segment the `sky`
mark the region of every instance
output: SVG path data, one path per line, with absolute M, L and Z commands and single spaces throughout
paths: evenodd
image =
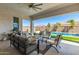
M 22 24 L 23 22 L 23 26 L 29 26 L 30 24 L 29 20 L 27 19 L 23 19 Z
M 79 21 L 79 12 L 75 12 L 77 13 L 73 13 L 61 15 L 52 17 L 44 18 L 36 20 L 33 21 L 35 26 L 40 25 L 47 25 L 48 23 L 53 24 L 58 23 L 67 22 L 69 20 L 74 19 L 75 21 Z M 23 20 L 23 26 L 29 26 L 30 24 L 29 20 Z

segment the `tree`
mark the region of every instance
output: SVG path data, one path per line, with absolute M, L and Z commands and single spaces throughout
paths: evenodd
M 73 29 L 75 25 L 75 21 L 76 20 L 72 19 L 68 21 L 67 21 L 70 25 L 69 29 Z
M 75 24 L 75 20 L 73 19 L 69 20 L 66 22 L 70 24 L 70 25 L 65 27 L 63 30 L 63 32 L 66 31 L 64 32 L 69 32 L 69 30 L 74 28 Z
M 46 27 L 47 31 L 50 31 L 51 26 L 49 22 Z

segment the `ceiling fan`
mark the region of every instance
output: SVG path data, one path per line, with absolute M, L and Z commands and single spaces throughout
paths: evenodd
M 31 8 L 36 11 L 39 10 L 43 9 L 38 6 L 44 5 L 41 3 L 37 4 L 39 3 L 31 3 L 27 6 L 30 8 Z

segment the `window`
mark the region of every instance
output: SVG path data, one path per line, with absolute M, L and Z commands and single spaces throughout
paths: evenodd
M 27 19 L 23 19 L 22 24 L 22 31 L 26 32 L 30 32 L 30 21 Z

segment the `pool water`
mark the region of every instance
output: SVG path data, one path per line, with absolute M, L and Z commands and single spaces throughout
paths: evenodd
M 79 38 L 79 34 L 73 34 L 62 32 L 53 32 L 50 34 L 54 34 L 59 35 L 60 34 L 64 36 L 78 36 Z

